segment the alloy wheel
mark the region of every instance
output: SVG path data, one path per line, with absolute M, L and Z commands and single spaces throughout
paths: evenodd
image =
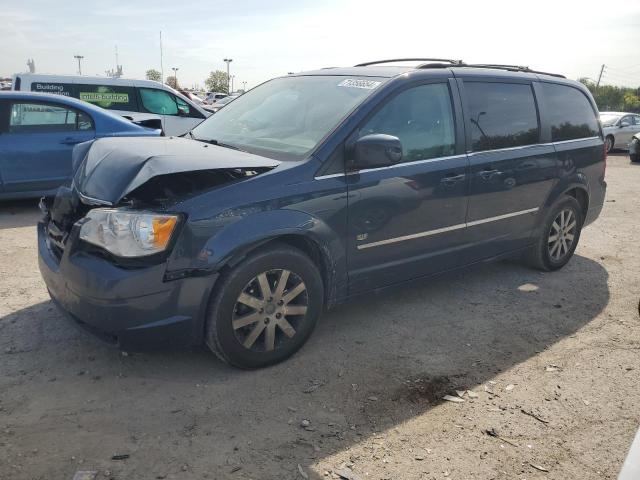
M 561 261 L 571 251 L 575 238 L 577 226 L 576 215 L 572 209 L 566 208 L 558 213 L 551 226 L 548 238 L 548 250 L 550 258 L 556 262 Z
M 295 336 L 298 328 L 304 320 L 308 309 L 308 299 L 306 285 L 299 276 L 293 272 L 283 269 L 278 269 L 261 273 L 252 279 L 245 287 L 237 298 L 232 317 L 232 326 L 237 340 L 247 349 L 254 351 L 265 352 L 272 351 Z

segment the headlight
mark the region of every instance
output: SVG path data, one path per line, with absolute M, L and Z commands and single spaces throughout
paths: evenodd
M 103 248 L 116 256 L 125 257 L 137 257 L 150 255 L 164 251 L 167 247 L 178 222 L 178 216 L 147 212 L 136 212 L 117 209 L 108 209 L 99 208 L 90 210 L 86 217 L 87 221 L 81 225 L 80 239 Z

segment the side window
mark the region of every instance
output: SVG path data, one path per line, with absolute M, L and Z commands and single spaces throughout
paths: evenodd
M 620 125 L 625 124 L 627 124 L 627 126 L 633 125 L 633 117 L 630 115 L 629 115 L 622 117 L 622 119 L 620 121 Z
M 634 115 L 633 118 L 634 120 L 634 124 L 640 126 L 640 115 Z
M 542 83 L 542 89 L 545 99 L 548 121 L 551 125 L 552 141 L 563 141 L 598 136 L 600 131 L 597 117 L 590 103 L 584 93 L 577 89 L 569 86 L 547 83 Z
M 140 88 L 139 91 L 143 107 L 149 112 L 155 114 L 174 115 L 178 115 L 178 106 L 176 102 L 176 97 L 163 90 L 155 89 Z
M 190 106 L 184 101 L 178 97 L 175 97 L 176 103 L 177 103 L 177 107 L 180 113 L 185 116 L 192 116 Z
M 531 85 L 524 84 L 483 82 L 465 82 L 465 88 L 468 104 L 468 116 L 471 135 L 471 147 L 473 151 L 481 151 L 513 147 L 529 145 L 539 143 L 539 129 L 536 106 Z
M 83 131 L 93 130 L 93 124 L 91 118 L 84 113 L 58 106 L 36 103 L 14 103 L 11 107 L 9 121 L 9 133 L 41 133 L 60 132 Z
M 77 92 L 76 97 L 82 100 L 103 108 L 111 110 L 130 111 L 138 111 L 135 95 L 134 87 L 111 85 L 99 85 L 81 84 L 76 86 Z
M 415 161 L 438 157 L 451 155 L 455 153 L 455 132 L 450 93 L 447 84 L 429 84 L 408 89 L 400 93 L 385 104 L 359 131 L 360 136 L 376 133 L 392 135 L 399 138 L 403 147 L 403 161 Z

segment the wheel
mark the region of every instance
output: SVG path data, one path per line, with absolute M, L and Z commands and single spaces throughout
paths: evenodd
M 615 142 L 614 137 L 610 135 L 608 135 L 605 140 L 606 150 L 607 153 L 609 153 L 613 150 Z
M 571 258 L 577 246 L 579 239 L 584 218 L 580 205 L 574 197 L 566 196 L 551 209 L 545 219 L 542 230 L 536 243 L 526 254 L 527 263 L 536 268 L 546 271 L 556 270 L 563 267 Z
M 216 285 L 208 308 L 206 324 L 206 344 L 221 360 L 241 368 L 259 368 L 282 361 L 297 351 L 306 341 L 312 332 L 322 311 L 324 292 L 322 279 L 317 267 L 303 252 L 285 244 L 275 244 L 252 254 L 222 276 Z
M 634 163 L 640 162 L 640 140 L 636 138 L 634 138 L 631 143 L 629 151 L 630 155 L 630 160 L 633 164 Z

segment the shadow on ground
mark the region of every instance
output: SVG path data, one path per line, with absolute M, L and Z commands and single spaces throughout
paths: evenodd
M 205 351 L 137 354 L 125 356 L 70 328 L 49 302 L 37 304 L 0 319 L 1 346 L 13 353 L 2 355 L 3 373 L 0 381 L 1 419 L 14 430 L 7 453 L 39 449 L 38 457 L 29 460 L 32 478 L 47 472 L 53 478 L 70 478 L 76 469 L 108 469 L 118 478 L 297 478 L 297 464 L 306 467 L 422 413 L 440 403 L 443 395 L 461 388 L 471 388 L 524 361 L 588 324 L 608 303 L 607 271 L 598 263 L 577 255 L 563 271 L 542 274 L 510 262 L 486 265 L 368 297 L 327 313 L 307 345 L 288 362 L 260 371 L 241 371 L 225 366 Z M 130 458 L 122 462 L 110 461 L 112 453 L 128 453 Z M 85 459 L 82 467 L 67 459 Z M 304 418 L 311 423 L 307 429 L 300 427 Z M 323 478 L 307 469 L 311 479 Z
M 35 226 L 42 215 L 38 207 L 39 199 L 28 199 L 26 200 L 4 201 L 0 201 L 0 230 L 20 227 Z

